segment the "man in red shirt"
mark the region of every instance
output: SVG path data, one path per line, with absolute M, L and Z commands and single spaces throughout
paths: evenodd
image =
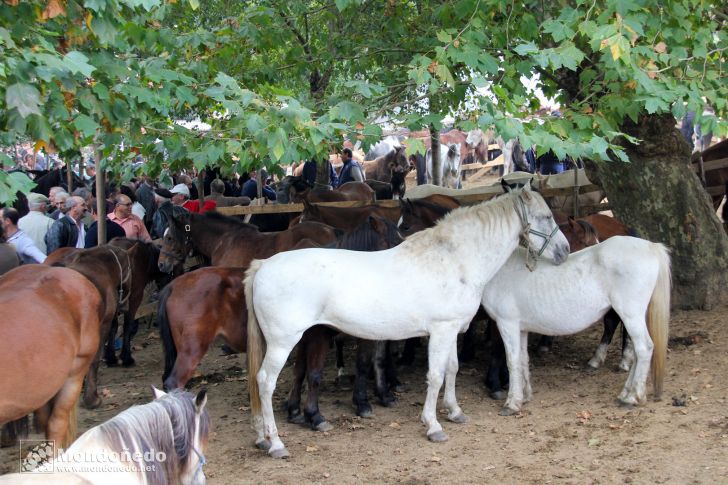
M 200 200 L 189 200 L 190 196 L 190 191 L 186 184 L 181 183 L 174 186 L 170 191 L 173 195 L 172 199 L 172 203 L 176 205 L 180 205 L 192 213 L 203 213 L 211 210 L 215 210 L 217 205 L 215 201 L 207 199 L 200 209 Z
M 138 239 L 147 242 L 152 240 L 142 220 L 131 212 L 132 202 L 128 196 L 121 194 L 116 197 L 115 202 L 115 207 L 113 213 L 108 216 L 108 219 L 118 224 L 124 229 L 127 238 Z

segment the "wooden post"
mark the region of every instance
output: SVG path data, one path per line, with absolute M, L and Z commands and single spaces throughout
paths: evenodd
M 578 197 L 579 193 L 578 178 L 578 169 L 575 162 L 574 165 L 574 184 L 573 193 L 574 191 L 573 200 L 573 216 L 576 220 L 579 216 L 579 204 Z
M 106 210 L 105 187 L 105 171 L 103 166 L 102 168 L 100 152 L 97 147 L 94 152 L 94 156 L 96 168 L 95 182 L 96 186 L 97 225 L 98 245 L 107 243 Z
M 256 174 L 257 194 L 257 198 L 262 200 L 263 196 L 263 192 L 262 191 L 263 187 L 262 182 L 262 167 L 256 170 Z
M 439 131 L 435 129 L 434 123 L 429 125 L 431 144 L 431 156 L 433 184 L 440 186 L 442 185 L 441 169 L 440 150 Z

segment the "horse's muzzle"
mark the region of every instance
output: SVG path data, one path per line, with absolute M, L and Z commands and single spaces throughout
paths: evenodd
M 556 247 L 554 253 L 553 261 L 555 265 L 559 265 L 566 261 L 570 253 L 570 248 L 567 242 L 566 244 L 561 244 Z

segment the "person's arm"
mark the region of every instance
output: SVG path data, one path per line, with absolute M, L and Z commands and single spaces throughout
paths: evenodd
M 23 247 L 23 253 L 28 256 L 32 259 L 37 263 L 41 264 L 46 260 L 46 255 L 33 243 L 30 241 Z
M 139 220 L 139 237 L 142 241 L 147 242 L 151 242 L 151 237 L 143 221 Z

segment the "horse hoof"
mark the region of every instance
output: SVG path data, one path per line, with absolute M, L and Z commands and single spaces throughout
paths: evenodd
M 327 432 L 333 430 L 334 427 L 330 423 L 326 421 L 323 421 L 314 427 L 315 430 L 321 432 Z
M 503 400 L 507 398 L 507 392 L 503 390 L 498 390 L 500 391 L 490 391 L 488 394 L 491 399 L 496 400 Z
M 362 418 L 369 419 L 375 417 L 375 416 L 371 408 L 359 408 L 361 409 L 357 409 L 357 416 L 361 417 Z
M 83 405 L 86 409 L 94 409 L 98 408 L 101 404 L 102 400 L 100 396 L 96 395 L 93 399 L 89 400 L 85 399 L 84 398 Z
M 131 358 L 127 359 L 129 360 L 124 360 L 122 363 L 123 367 L 127 367 L 126 368 L 135 366 L 135 359 Z
M 255 443 L 256 447 L 261 450 L 266 451 L 270 450 L 271 446 L 271 442 L 268 440 L 263 440 Z
M 452 423 L 462 424 L 467 423 L 469 420 L 468 416 L 463 413 L 461 413 L 457 415 L 452 417 L 448 417 L 449 421 L 454 422 Z
M 590 374 L 593 374 L 597 372 L 598 370 L 598 366 L 594 366 L 590 363 L 584 367 L 584 371 Z
M 273 458 L 278 459 L 286 459 L 290 457 L 290 455 L 286 448 L 280 448 L 282 449 L 278 449 L 269 451 L 269 455 Z
M 519 410 L 515 410 L 508 407 L 503 407 L 499 413 L 499 415 L 504 416 L 511 416 L 516 415 L 520 412 Z
M 118 365 L 118 360 L 116 359 L 106 359 L 105 362 L 107 367 L 117 367 Z
M 299 415 L 289 416 L 288 419 L 287 419 L 289 423 L 300 425 L 305 425 L 306 423 L 307 425 L 305 417 L 301 414 L 297 414 Z
M 393 384 L 390 387 L 391 392 L 400 393 L 404 392 L 404 386 L 403 384 L 398 382 L 399 383 Z
M 625 402 L 620 400 L 617 401 L 619 407 L 622 409 L 629 410 L 631 410 L 635 408 L 635 405 L 632 403 Z
M 379 404 L 384 407 L 392 407 L 396 404 L 396 399 L 392 396 L 390 395 L 379 399 Z
M 433 442 L 445 442 L 449 439 L 447 435 L 444 431 L 437 431 L 427 435 L 428 439 L 429 440 Z

